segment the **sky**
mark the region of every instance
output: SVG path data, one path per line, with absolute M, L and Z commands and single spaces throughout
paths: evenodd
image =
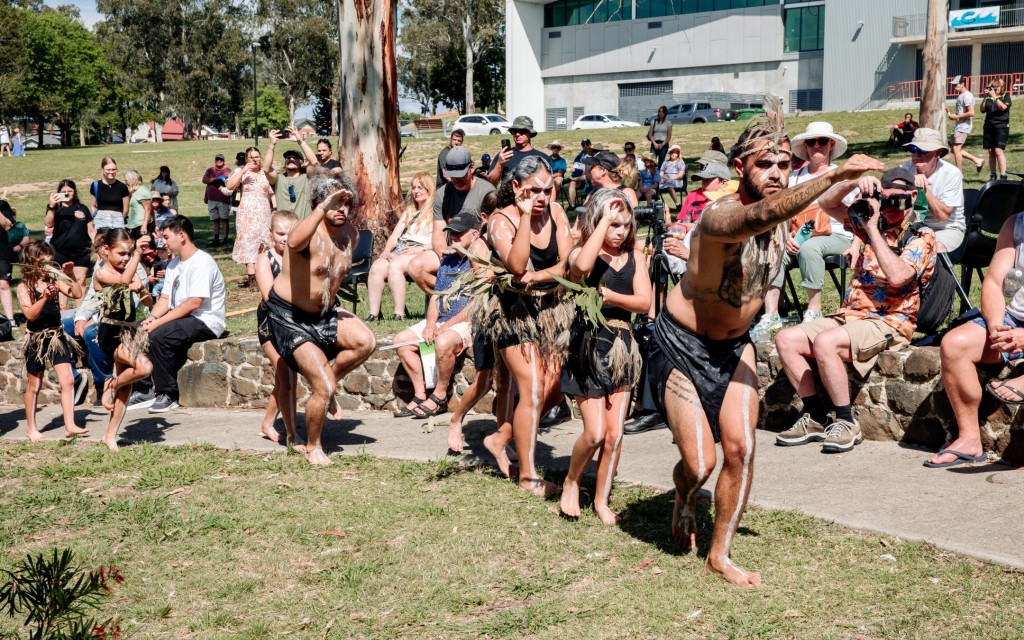
M 80 9 L 82 22 L 91 29 L 95 23 L 102 19 L 102 15 L 97 12 L 95 0 L 46 0 L 45 4 L 55 8 L 60 5 L 65 4 L 71 4 L 76 6 Z M 399 110 L 406 111 L 419 112 L 422 107 L 418 102 L 411 100 L 399 98 Z M 311 117 L 313 111 L 312 107 L 307 105 L 296 110 L 297 116 L 307 117 Z

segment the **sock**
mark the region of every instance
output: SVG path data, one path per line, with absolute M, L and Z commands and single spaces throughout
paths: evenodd
M 844 420 L 853 424 L 854 420 L 852 414 L 852 405 L 848 404 L 847 405 L 835 406 L 835 416 L 836 420 Z
M 804 412 L 817 422 L 821 424 L 826 424 L 827 412 L 823 402 L 817 394 L 812 394 L 814 395 L 802 398 L 804 408 Z

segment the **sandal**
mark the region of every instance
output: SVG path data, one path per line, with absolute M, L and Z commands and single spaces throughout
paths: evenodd
M 415 408 L 418 408 L 426 399 L 413 396 L 415 397 L 411 401 L 415 403 L 415 407 L 411 409 L 408 407 L 403 407 L 399 410 L 393 411 L 393 417 L 397 418 L 414 417 L 419 415 L 415 413 Z
M 435 408 L 431 409 L 425 408 L 420 404 L 412 410 L 414 414 L 413 419 L 423 419 L 447 413 L 448 409 L 448 400 L 438 398 L 432 393 L 427 400 L 435 402 Z

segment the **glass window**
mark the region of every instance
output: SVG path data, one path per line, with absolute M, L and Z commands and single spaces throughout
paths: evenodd
M 788 52 L 807 51 L 818 51 L 823 49 L 824 43 L 824 6 L 816 6 L 785 10 L 785 45 L 784 50 Z

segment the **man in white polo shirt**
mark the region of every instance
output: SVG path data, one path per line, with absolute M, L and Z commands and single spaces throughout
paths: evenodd
M 925 225 L 932 229 L 938 243 L 938 252 L 951 252 L 958 248 L 965 238 L 965 223 L 962 173 L 952 164 L 940 159 L 950 151 L 946 141 L 937 130 L 922 127 L 916 130 L 911 141 L 903 146 L 911 153 L 911 160 L 901 166 L 914 175 L 919 194 L 915 208 L 919 213 L 923 211 L 926 203 L 927 212 L 923 218 Z

